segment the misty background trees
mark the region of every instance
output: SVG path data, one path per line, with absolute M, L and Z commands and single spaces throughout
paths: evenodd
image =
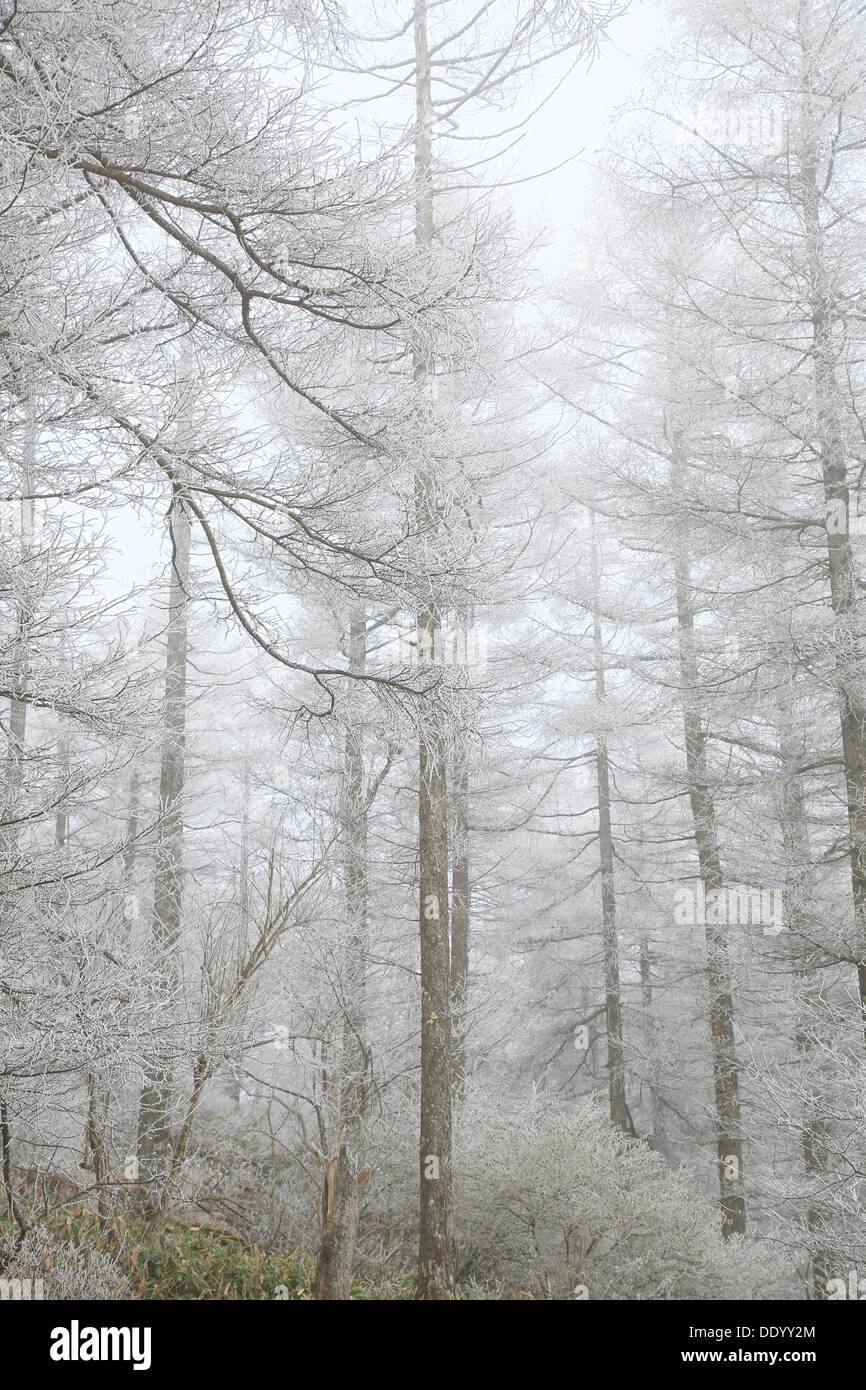
M 284 1262 L 249 1293 L 203 1279 L 194 1297 L 706 1299 L 835 1298 L 863 1252 L 866 753 L 861 554 L 865 20 L 852 3 L 794 0 L 624 7 L 601 0 L 390 0 L 387 5 L 8 3 L 2 13 L 0 664 L 5 748 L 0 795 L 0 1274 L 46 1279 L 49 1296 L 150 1297 L 178 1231 L 202 1231 Z M 634 25 L 634 8 L 650 10 L 658 33 L 591 150 L 577 128 L 540 168 L 523 143 L 551 107 L 568 112 Z M 537 186 L 539 208 L 560 189 L 561 233 L 526 214 Z M 560 171 L 579 155 L 577 186 Z

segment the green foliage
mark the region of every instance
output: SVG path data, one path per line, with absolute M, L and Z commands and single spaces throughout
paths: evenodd
M 399 1301 L 410 1300 L 414 1297 L 415 1277 L 404 1272 L 394 1270 L 378 1263 L 373 1270 L 354 1277 L 352 1284 L 352 1299 L 364 1301 Z
M 177 1220 L 168 1220 L 158 1232 L 148 1236 L 144 1222 L 136 1217 L 114 1212 L 106 1231 L 100 1234 L 97 1218 L 89 1208 L 57 1209 L 42 1220 L 56 1241 L 70 1242 L 83 1252 L 104 1248 L 108 1242 L 126 1279 L 128 1288 L 119 1296 L 145 1300 L 256 1300 L 276 1298 L 278 1288 L 287 1290 L 289 1299 L 310 1298 L 314 1268 L 311 1258 L 268 1251 L 226 1231 Z M 0 1233 L 11 1234 L 8 1224 Z
M 310 1264 L 293 1256 L 266 1251 L 259 1247 L 247 1245 L 241 1238 L 206 1227 L 191 1226 L 178 1220 L 166 1224 L 157 1237 L 146 1243 L 133 1245 L 129 1255 L 130 1273 L 139 1298 L 165 1300 L 241 1300 L 274 1299 L 277 1289 L 287 1289 L 289 1299 L 309 1297 Z
M 109 1243 L 123 1276 L 115 1297 L 142 1301 L 274 1300 L 305 1301 L 313 1299 L 316 1262 L 310 1253 L 278 1253 L 250 1243 L 229 1231 L 170 1218 L 159 1231 L 148 1236 L 145 1221 L 128 1213 L 115 1212 L 102 1233 L 95 1213 L 89 1207 L 58 1208 L 40 1218 L 40 1223 L 59 1248 L 76 1248 L 83 1258 L 99 1252 Z M 379 1264 L 353 1278 L 352 1298 L 361 1301 L 401 1301 L 413 1299 L 415 1282 L 413 1275 Z M 6 1218 L 0 1218 L 0 1246 L 14 1241 L 15 1231 Z M 52 1297 L 51 1269 L 46 1273 L 46 1297 Z M 100 1297 L 113 1296 L 101 1290 Z

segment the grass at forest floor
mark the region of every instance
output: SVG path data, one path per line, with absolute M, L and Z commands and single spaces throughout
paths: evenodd
M 169 1218 L 158 1232 L 148 1236 L 143 1219 L 115 1212 L 103 1232 L 93 1211 L 84 1207 L 56 1209 L 39 1220 L 58 1242 L 73 1242 L 78 1249 L 108 1250 L 119 1263 L 129 1287 L 120 1297 L 138 1300 L 310 1300 L 313 1296 L 315 1262 L 307 1252 L 281 1253 L 250 1244 L 238 1235 L 210 1226 Z M 353 1281 L 353 1300 L 403 1300 L 413 1298 L 414 1279 L 381 1266 Z M 14 1233 L 7 1219 L 0 1219 L 0 1240 Z M 50 1290 L 50 1267 L 43 1275 Z

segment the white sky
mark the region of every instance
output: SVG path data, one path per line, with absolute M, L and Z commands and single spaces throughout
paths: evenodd
M 571 227 L 587 213 L 587 190 L 597 154 L 606 145 L 608 124 L 615 109 L 642 86 L 642 64 L 659 39 L 660 9 L 652 0 L 632 0 L 630 10 L 610 28 L 610 37 L 588 71 L 575 71 L 532 122 L 520 159 L 521 169 L 527 172 L 549 169 L 582 149 L 582 156 L 554 174 L 511 189 L 512 201 L 522 219 L 536 219 L 541 212 L 557 239 L 566 238 Z

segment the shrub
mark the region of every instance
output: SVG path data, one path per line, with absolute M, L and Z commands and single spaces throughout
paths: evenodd
M 671 1168 L 656 1151 L 614 1129 L 596 1106 L 588 1101 L 567 1109 L 543 1107 L 535 1097 L 498 1110 L 472 1103 L 465 1108 L 458 1126 L 455 1170 L 459 1242 L 464 1273 L 484 1281 L 503 1276 L 536 1296 L 585 1297 L 596 1300 L 767 1299 L 789 1295 L 786 1266 L 766 1242 L 743 1237 L 723 1241 L 719 1208 L 684 1168 Z
M 44 1225 L 35 1225 L 30 1228 L 19 1245 L 9 1236 L 0 1245 L 0 1262 L 5 1280 L 43 1281 L 44 1298 L 52 1300 L 74 1299 L 91 1300 L 111 1300 L 125 1297 L 128 1292 L 128 1283 L 119 1262 L 105 1251 L 79 1246 L 72 1240 L 57 1240 Z

